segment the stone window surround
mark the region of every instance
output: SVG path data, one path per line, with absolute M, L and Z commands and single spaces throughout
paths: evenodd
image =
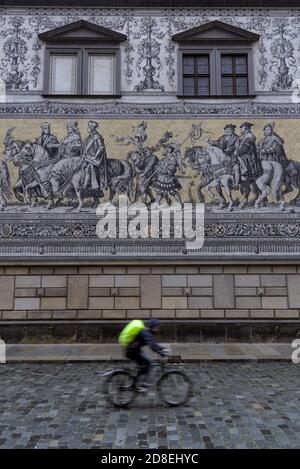
M 253 51 L 251 46 L 235 45 L 226 45 L 222 46 L 218 44 L 180 44 L 178 51 L 178 98 L 190 99 L 194 99 L 198 97 L 202 99 L 221 98 L 223 99 L 228 98 L 255 98 Z M 248 67 L 248 95 L 222 95 L 221 88 L 221 54 L 239 54 L 247 55 Z M 183 55 L 200 55 L 202 54 L 209 55 L 210 71 L 210 95 L 199 96 L 189 95 L 184 95 L 183 88 Z
M 116 32 L 88 22 L 84 20 L 80 20 L 44 33 L 39 34 L 39 38 L 46 43 L 44 66 L 44 76 L 43 97 L 68 98 L 80 97 L 83 98 L 120 98 L 121 94 L 120 90 L 121 86 L 121 72 L 120 43 L 126 40 L 126 36 Z M 50 75 L 51 69 L 51 54 L 60 54 L 65 55 L 74 53 L 77 57 L 76 63 L 77 67 L 77 94 L 53 94 L 50 89 L 51 81 Z M 115 59 L 114 62 L 114 91 L 110 94 L 88 94 L 88 60 L 89 54 L 98 55 L 113 55 Z
M 120 52 L 119 48 L 111 44 L 103 44 L 100 49 L 99 46 L 89 44 L 85 46 L 81 43 L 76 44 L 72 44 L 68 47 L 60 45 L 55 45 L 47 46 L 45 52 L 44 83 L 43 97 L 58 97 L 60 98 L 73 97 L 104 98 L 121 98 L 120 87 L 120 75 L 121 71 L 120 60 Z M 115 57 L 114 70 L 114 92 L 108 95 L 90 94 L 88 92 L 88 57 L 90 54 L 97 55 L 112 55 Z M 76 64 L 77 72 L 77 93 L 68 95 L 62 94 L 55 94 L 51 93 L 51 77 L 51 54 L 71 55 L 74 54 L 77 56 Z
M 173 41 L 178 43 L 178 67 L 178 98 L 193 99 L 230 98 L 254 98 L 254 68 L 252 44 L 259 40 L 259 35 L 246 30 L 242 28 L 231 25 L 218 20 L 215 20 L 197 27 L 179 33 L 172 36 Z M 183 55 L 201 54 L 208 54 L 210 59 L 210 95 L 202 96 L 184 95 L 183 84 Z M 248 94 L 244 95 L 222 95 L 221 78 L 221 54 L 238 54 L 247 55 L 248 71 Z

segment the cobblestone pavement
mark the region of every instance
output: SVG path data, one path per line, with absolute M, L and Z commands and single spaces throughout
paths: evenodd
M 101 379 L 97 373 L 107 368 L 105 364 L 90 363 L 80 364 L 16 364 L 0 365 L 0 397 L 1 401 L 0 448 L 207 448 L 300 448 L 300 365 L 271 362 L 266 363 L 205 363 L 176 365 L 184 368 L 194 382 L 194 394 L 188 405 L 178 408 L 169 408 L 160 403 L 154 393 L 139 396 L 129 410 L 113 410 L 103 399 Z

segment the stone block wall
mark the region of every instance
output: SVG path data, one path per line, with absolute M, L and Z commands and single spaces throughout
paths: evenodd
M 73 321 L 96 320 L 103 321 L 153 317 L 169 320 L 238 320 L 265 320 L 270 321 L 299 319 L 300 303 L 300 265 L 271 265 L 135 265 L 64 266 L 5 266 L 0 268 L 0 320 L 2 324 L 10 321 L 16 324 L 21 321 L 53 321 L 68 320 Z

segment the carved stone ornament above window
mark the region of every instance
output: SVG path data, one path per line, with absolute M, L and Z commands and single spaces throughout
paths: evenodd
M 172 40 L 179 43 L 209 43 L 213 42 L 228 43 L 254 42 L 260 39 L 259 35 L 240 28 L 216 20 L 192 29 L 173 35 Z
M 114 43 L 121 43 L 127 39 L 126 35 L 124 35 L 98 25 L 82 20 L 80 20 L 75 22 L 40 34 L 39 38 L 47 43 L 59 42 L 61 39 L 64 43 L 69 42 L 73 42 L 84 41 L 93 42 L 97 41 L 103 43 L 103 42 Z

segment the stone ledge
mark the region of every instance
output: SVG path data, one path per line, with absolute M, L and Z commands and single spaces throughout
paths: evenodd
M 189 320 L 176 318 L 172 319 L 161 319 L 161 330 L 158 340 L 172 342 L 183 341 L 187 343 L 191 342 L 202 343 L 222 343 L 245 342 L 250 344 L 254 342 L 282 342 L 289 343 L 300 337 L 300 319 L 274 319 L 269 321 L 236 319 L 218 320 L 193 319 Z M 30 343 L 45 340 L 49 343 L 71 337 L 73 343 L 89 342 L 106 343 L 117 340 L 118 335 L 129 319 L 124 310 L 119 310 L 115 320 L 66 320 L 67 316 L 63 319 L 59 312 L 53 321 L 45 319 L 28 321 L 23 320 L 15 321 L 0 321 L 0 337 L 8 343 L 15 343 L 23 341 Z M 133 310 L 129 317 L 137 317 L 138 312 Z M 102 318 L 106 318 L 109 312 L 104 310 Z M 148 310 L 144 317 L 150 317 L 151 312 Z M 100 318 L 100 311 L 96 311 L 96 316 Z M 70 312 L 70 318 L 76 312 Z
M 208 361 L 212 362 L 221 361 L 287 361 L 291 361 L 291 347 L 286 344 L 282 344 L 270 343 L 266 345 L 254 343 L 254 344 L 239 343 L 225 344 L 200 344 L 194 343 L 186 344 L 178 343 L 169 345 L 171 354 L 169 362 L 189 362 Z M 9 344 L 7 347 L 7 363 L 22 362 L 55 362 L 114 361 L 124 361 L 124 355 L 122 349 L 116 344 L 109 343 L 105 344 L 41 344 L 29 345 Z

